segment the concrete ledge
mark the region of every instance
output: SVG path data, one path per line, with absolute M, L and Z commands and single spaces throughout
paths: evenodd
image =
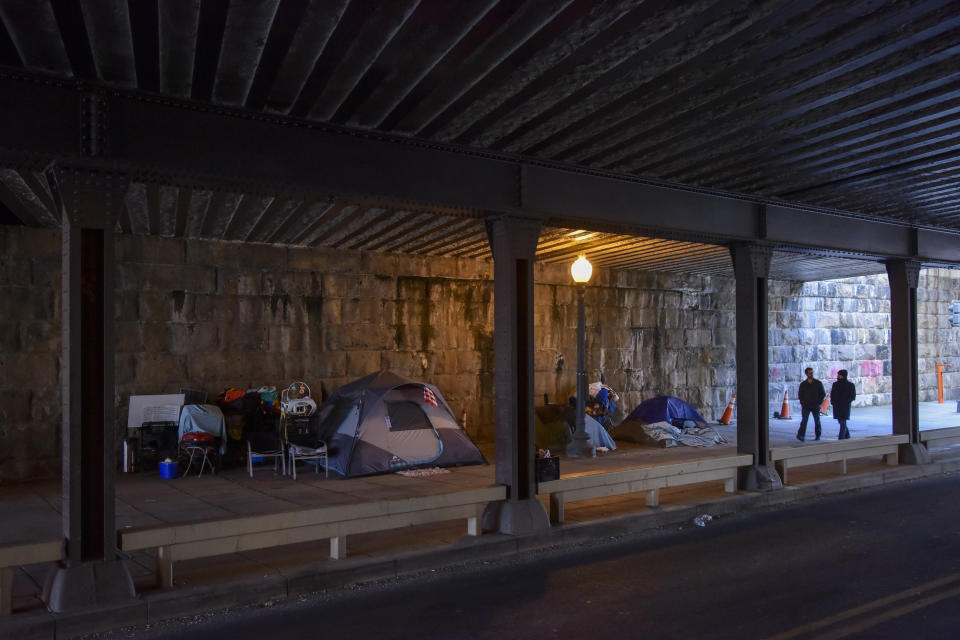
M 19 566 L 60 561 L 64 544 L 62 539 L 37 542 L 20 542 L 0 545 L 0 618 L 8 616 L 12 613 L 12 588 L 14 569 Z
M 947 446 L 960 443 L 960 427 L 947 427 L 949 428 L 928 429 L 920 432 L 920 441 L 929 449 Z
M 352 504 L 300 509 L 264 515 L 217 518 L 179 524 L 152 525 L 125 529 L 118 532 L 120 550 L 129 551 L 155 547 L 158 582 L 161 587 L 170 588 L 174 587 L 174 562 L 329 539 L 331 559 L 342 560 L 346 555 L 347 536 L 448 520 L 467 519 L 467 535 L 480 535 L 479 522 L 484 509 L 492 502 L 503 501 L 506 496 L 506 486 L 494 485 L 490 487 L 408 498 L 398 498 Z
M 19 640 L 56 639 L 208 612 L 223 608 L 259 604 L 326 589 L 333 589 L 370 581 L 393 578 L 461 563 L 489 559 L 502 559 L 527 551 L 588 543 L 603 537 L 623 537 L 666 527 L 690 526 L 694 517 L 702 513 L 723 517 L 741 513 L 755 512 L 830 495 L 960 471 L 960 459 L 924 465 L 877 470 L 836 477 L 770 492 L 744 492 L 694 504 L 674 504 L 648 508 L 642 512 L 585 522 L 556 525 L 547 530 L 524 536 L 494 534 L 382 557 L 356 557 L 334 562 L 326 561 L 252 577 L 199 586 L 149 592 L 133 605 L 54 615 L 41 610 L 0 618 L 0 637 Z
M 753 455 L 738 454 L 730 456 L 693 460 L 687 462 L 648 466 L 621 471 L 592 473 L 566 476 L 556 480 L 539 483 L 537 490 L 538 495 L 549 495 L 550 513 L 550 523 L 563 524 L 566 503 L 632 493 L 646 493 L 647 506 L 654 507 L 659 506 L 659 491 L 664 488 L 720 481 L 728 493 L 735 493 L 740 468 L 753 464 Z
M 835 462 L 839 463 L 841 474 L 847 474 L 847 460 L 864 457 L 883 456 L 889 465 L 894 466 L 898 463 L 899 448 L 908 442 L 907 435 L 888 435 L 833 441 L 825 441 L 814 444 L 803 444 L 771 448 L 769 452 L 772 461 L 783 482 L 787 482 L 788 470 L 796 467 Z

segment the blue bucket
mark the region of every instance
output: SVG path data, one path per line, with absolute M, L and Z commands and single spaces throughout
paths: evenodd
M 177 477 L 179 464 L 175 461 L 171 462 L 167 462 L 161 461 L 159 464 L 160 477 L 164 479 L 172 479 Z

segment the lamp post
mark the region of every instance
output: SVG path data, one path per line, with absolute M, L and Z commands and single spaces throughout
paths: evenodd
M 573 279 L 576 284 L 578 312 L 577 333 L 577 378 L 575 418 L 575 430 L 571 442 L 567 445 L 566 452 L 569 457 L 591 457 L 595 455 L 595 449 L 589 445 L 589 437 L 585 428 L 585 404 L 586 390 L 585 353 L 585 320 L 584 297 L 586 285 L 592 274 L 592 264 L 582 255 L 572 264 L 571 271 Z

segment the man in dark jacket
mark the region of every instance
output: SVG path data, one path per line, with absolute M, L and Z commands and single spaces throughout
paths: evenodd
M 850 434 L 846 424 L 850 417 L 850 410 L 852 402 L 856 396 L 855 385 L 848 380 L 848 374 L 847 370 L 840 370 L 838 373 L 838 380 L 832 385 L 831 392 L 831 403 L 833 407 L 833 415 L 838 420 L 840 427 L 838 439 L 850 439 Z
M 804 441 L 808 418 L 812 413 L 814 420 L 816 440 L 821 438 L 821 425 L 819 411 L 821 404 L 826 397 L 826 393 L 821 382 L 813 377 L 813 369 L 809 367 L 805 369 L 806 379 L 799 384 L 798 399 L 801 405 L 802 420 L 797 436 L 797 440 Z

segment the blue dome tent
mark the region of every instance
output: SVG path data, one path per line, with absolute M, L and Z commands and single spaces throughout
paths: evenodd
M 651 424 L 659 422 L 665 422 L 672 423 L 676 420 L 691 420 L 705 426 L 708 422 L 690 405 L 681 399 L 671 396 L 658 396 L 641 402 L 628 416 L 623 422 L 632 421 L 642 422 L 646 424 Z
M 707 424 L 706 420 L 689 404 L 675 397 L 669 396 L 658 396 L 640 403 L 613 432 L 615 439 L 653 446 L 668 447 L 679 445 L 696 446 L 709 446 L 728 442 L 721 434 Z

